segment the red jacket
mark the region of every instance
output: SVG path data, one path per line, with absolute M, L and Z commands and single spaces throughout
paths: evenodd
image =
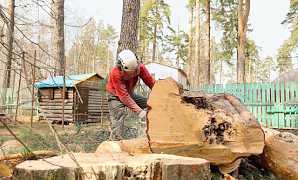
M 118 97 L 122 103 L 128 107 L 133 111 L 138 113 L 142 110 L 131 97 L 130 94 L 132 94 L 134 90 L 135 86 L 138 81 L 139 77 L 140 77 L 147 86 L 148 86 L 151 90 L 153 86 L 155 82 L 155 81 L 146 68 L 144 64 L 140 64 L 139 69 L 139 70 L 130 75 L 123 71 L 118 67 L 114 67 L 110 72 L 106 88 L 108 92 Z

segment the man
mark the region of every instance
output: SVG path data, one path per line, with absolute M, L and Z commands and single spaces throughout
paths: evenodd
M 118 54 L 117 63 L 115 67 L 110 72 L 106 88 L 108 93 L 108 103 L 110 112 L 111 122 L 111 128 L 112 130 L 111 135 L 111 139 L 115 140 L 119 140 L 123 139 L 124 120 L 127 115 L 127 108 L 136 113 L 140 119 L 145 119 L 147 114 L 146 110 L 147 104 L 147 98 L 134 94 L 134 89 L 140 77 L 151 90 L 155 82 L 153 78 L 150 74 L 146 68 L 142 63 L 138 62 L 136 55 L 130 50 L 125 49 Z

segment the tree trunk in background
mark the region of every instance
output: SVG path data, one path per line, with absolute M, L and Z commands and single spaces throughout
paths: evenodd
M 140 5 L 140 0 L 123 0 L 122 20 L 120 38 L 118 45 L 117 53 L 125 49 L 129 49 L 133 51 L 134 52 L 136 52 L 138 47 L 138 39 L 137 41 L 138 33 L 138 24 Z
M 193 7 L 189 7 L 189 30 L 188 37 L 189 35 L 188 54 L 187 71 L 188 81 L 189 79 L 191 86 L 193 83 L 192 81 L 193 77 L 193 58 L 194 60 L 193 55 L 193 12 L 194 8 Z
M 14 23 L 15 5 L 15 0 L 9 0 L 8 3 L 8 16 L 9 20 L 7 23 L 6 37 L 7 39 L 7 49 L 6 64 L 4 73 L 3 84 L 3 92 L 2 96 L 3 96 L 2 100 L 3 102 L 3 106 L 6 102 L 7 87 L 8 88 L 10 88 L 11 74 L 12 59 L 13 47 L 14 29 Z
M 158 16 L 158 2 L 159 4 L 158 0 L 155 0 L 155 14 L 156 12 L 155 17 L 156 19 L 155 19 L 153 39 L 152 55 L 152 62 L 155 62 L 156 60 L 156 55 L 157 39 L 157 25 L 158 27 L 157 21 L 158 17 L 157 19 Z
M 250 9 L 250 0 L 240 0 L 238 6 L 238 40 L 237 59 L 237 83 L 244 83 L 245 81 L 245 62 L 246 58 L 245 53 L 246 37 L 247 25 Z
M 210 35 L 211 37 L 211 33 L 210 22 L 211 24 L 210 15 L 210 0 L 207 0 L 206 10 L 207 18 L 207 39 L 208 37 L 207 44 L 208 52 L 207 50 L 208 55 L 207 53 L 208 61 L 208 84 L 212 83 L 211 82 L 211 40 Z
M 154 26 L 153 42 L 152 51 L 152 62 L 155 62 L 156 57 L 156 53 L 157 41 L 157 22 Z
M 199 82 L 200 58 L 200 0 L 196 0 L 195 13 L 195 46 L 194 65 L 194 69 L 193 86 L 194 88 L 198 88 Z
M 201 60 L 200 69 L 200 80 L 199 84 L 201 85 L 206 84 L 210 84 L 210 80 L 211 75 L 210 70 L 210 0 L 206 0 L 205 10 L 206 14 L 206 18 L 204 34 L 203 39 L 204 46 L 203 50 L 203 55 Z
M 64 0 L 55 0 L 54 3 L 55 20 L 54 37 L 55 38 L 54 42 L 55 50 L 54 59 L 56 66 L 55 74 L 58 75 L 62 75 L 65 61 L 65 51 L 64 32 Z

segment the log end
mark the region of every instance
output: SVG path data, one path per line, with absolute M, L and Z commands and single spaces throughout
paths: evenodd
M 265 166 L 271 170 L 282 179 L 294 180 L 298 179 L 298 137 L 293 134 L 286 132 L 280 132 L 272 129 L 264 128 L 265 136 L 265 146 L 264 151 L 261 157 Z

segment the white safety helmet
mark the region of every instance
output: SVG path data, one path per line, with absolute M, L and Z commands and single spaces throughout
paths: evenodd
M 131 50 L 125 49 L 126 50 L 122 50 L 118 55 L 118 62 L 120 65 L 123 71 L 135 71 L 138 67 L 138 61 L 136 56 Z

